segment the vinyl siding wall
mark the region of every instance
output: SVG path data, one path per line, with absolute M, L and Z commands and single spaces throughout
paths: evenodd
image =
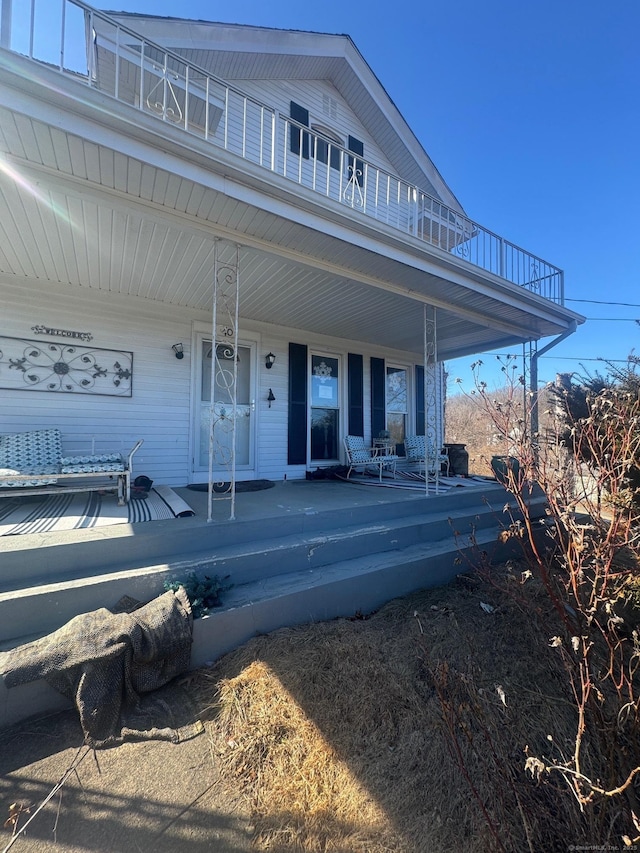
M 344 148 L 348 147 L 347 143 L 349 134 L 364 142 L 364 158 L 382 169 L 395 173 L 394 169 L 374 140 L 364 128 L 354 112 L 334 87 L 328 82 L 319 80 L 283 81 L 269 81 L 239 80 L 234 82 L 237 86 L 260 101 L 272 106 L 285 116 L 289 116 L 291 100 L 308 110 L 310 123 L 323 125 L 335 131 L 344 141 Z M 336 116 L 326 112 L 326 99 L 335 104 Z
M 209 313 L 76 286 L 0 278 L 3 318 L 0 324 L 0 335 L 47 343 L 64 339 L 34 334 L 30 327 L 37 325 L 92 333 L 93 341 L 78 345 L 133 352 L 133 395 L 125 398 L 72 393 L 0 389 L 0 434 L 57 426 L 63 435 L 63 451 L 68 454 L 129 450 L 140 437 L 145 441 L 134 460 L 134 473 L 147 475 L 157 482 L 182 487 L 190 480 L 192 444 L 192 348 L 196 331 L 210 327 Z M 347 429 L 347 354 L 354 351 L 364 357 L 364 389 L 365 439 L 370 442 L 371 380 L 369 359 L 373 356 L 406 365 L 413 380 L 414 357 L 402 352 L 385 351 L 336 338 L 318 336 L 303 331 L 240 321 L 240 332 L 256 341 L 256 477 L 279 480 L 305 477 L 306 465 L 287 466 L 288 371 L 288 342 L 305 344 L 311 350 L 341 358 L 341 437 Z M 264 367 L 264 355 L 271 350 L 277 359 L 271 371 Z M 177 360 L 171 348 L 175 342 L 183 342 L 185 357 Z M 438 369 L 438 391 L 441 408 L 443 398 L 442 369 Z M 270 387 L 276 399 L 269 408 L 267 398 Z M 3 371 L 9 369 L 0 364 L 0 386 Z

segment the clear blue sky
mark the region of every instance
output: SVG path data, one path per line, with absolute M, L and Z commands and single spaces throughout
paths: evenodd
M 595 370 L 603 366 L 587 359 L 625 359 L 631 350 L 640 350 L 640 242 L 640 0 L 533 0 L 457 0 L 451 3 L 422 0 L 395 4 L 374 0 L 364 4 L 330 0 L 315 3 L 298 0 L 234 0 L 233 4 L 191 0 L 121 0 L 111 8 L 125 11 L 277 27 L 349 34 L 408 122 L 471 218 L 565 270 L 567 306 L 592 319 L 540 361 L 540 382 L 552 380 L 556 373 L 578 370 L 581 363 Z M 470 386 L 469 360 L 448 363 L 451 372 Z M 589 303 L 577 300 L 633 303 L 633 307 Z M 494 382 L 489 366 L 483 378 Z

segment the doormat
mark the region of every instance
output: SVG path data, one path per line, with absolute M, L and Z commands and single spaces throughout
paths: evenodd
M 253 492 L 271 488 L 275 486 L 275 482 L 264 479 L 257 479 L 259 480 L 241 481 L 236 482 L 235 487 L 236 493 L 245 492 Z M 216 493 L 223 493 L 230 490 L 230 482 L 223 483 L 215 482 L 212 489 Z M 187 488 L 194 491 L 203 492 L 208 492 L 208 483 L 202 483 L 200 484 L 189 484 Z
M 82 493 L 65 493 L 58 495 L 13 497 L 0 500 L 0 536 L 42 533 L 105 527 L 111 525 L 128 524 L 190 516 L 196 513 L 168 486 L 159 486 L 152 489 L 145 499 L 131 500 L 126 506 L 118 506 L 117 498 L 114 494 Z

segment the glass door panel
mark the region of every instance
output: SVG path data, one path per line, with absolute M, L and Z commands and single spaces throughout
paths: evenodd
M 334 357 L 311 355 L 311 442 L 311 462 L 337 461 L 339 456 L 338 444 L 339 438 L 339 360 Z
M 407 426 L 408 398 L 407 369 L 387 365 L 386 370 L 386 422 L 392 444 L 399 445 L 403 444 L 405 438 Z
M 199 390 L 199 416 L 195 466 L 197 470 L 208 470 L 209 460 L 209 426 L 211 414 L 211 376 L 214 363 L 216 367 L 213 410 L 216 424 L 214 434 L 214 470 L 225 468 L 231 464 L 234 416 L 233 407 L 234 377 L 234 351 L 230 344 L 217 344 L 217 359 L 213 358 L 211 340 L 203 340 L 201 344 L 201 362 Z M 250 470 L 253 466 L 254 395 L 253 390 L 253 353 L 251 345 L 239 345 L 237 349 L 236 402 L 235 427 L 236 469 Z

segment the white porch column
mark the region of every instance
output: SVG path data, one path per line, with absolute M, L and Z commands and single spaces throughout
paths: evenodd
M 424 378 L 424 406 L 425 428 L 425 440 L 427 452 L 430 447 L 437 451 L 439 447 L 438 440 L 437 372 L 437 308 L 424 303 L 424 352 L 423 356 Z M 425 458 L 425 490 L 427 494 L 429 489 L 428 464 L 427 458 Z M 439 491 L 439 467 L 436 460 L 436 495 Z
M 223 243 L 215 238 L 212 308 L 212 358 L 210 388 L 208 506 L 208 522 L 212 522 L 212 514 L 214 478 L 213 473 L 214 466 L 226 472 L 226 478 L 216 481 L 220 487 L 227 482 L 226 490 L 216 491 L 216 498 L 230 500 L 230 520 L 235 519 L 236 463 L 238 316 L 239 288 L 239 258 L 240 246 L 236 245 L 233 255 L 228 251 L 225 259 Z M 217 390 L 223 391 L 224 403 L 216 402 Z

